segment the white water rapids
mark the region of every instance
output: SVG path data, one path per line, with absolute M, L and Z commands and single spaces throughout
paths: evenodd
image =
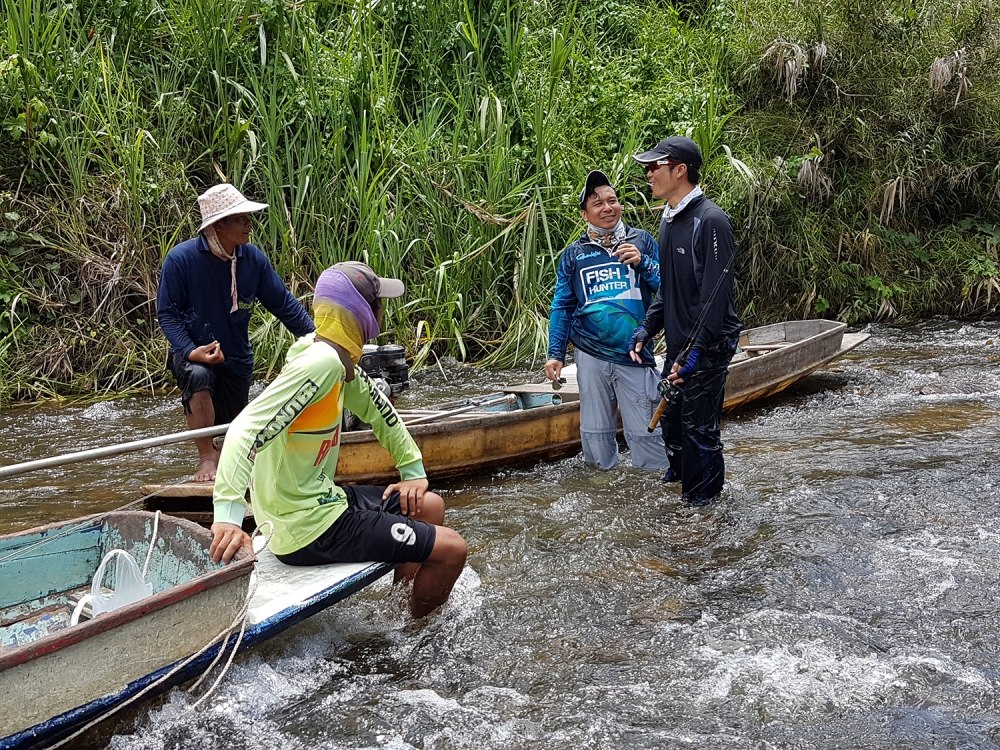
M 787 394 L 747 409 L 723 421 L 729 483 L 724 499 L 706 510 L 685 508 L 675 491 L 628 467 L 600 474 L 575 459 L 514 469 L 443 486 L 451 524 L 470 540 L 470 561 L 449 604 L 422 626 L 409 624 L 397 595 L 382 582 L 239 658 L 209 705 L 192 713 L 192 699 L 178 688 L 88 736 L 85 747 L 143 750 L 182 748 L 456 750 L 627 748 L 763 749 L 768 748 L 1000 748 L 1000 640 L 997 635 L 1000 582 L 1000 329 L 994 324 L 938 320 L 903 329 L 874 327 L 872 338 L 846 360 L 812 376 Z M 0 488 L 0 530 L 8 531 L 115 507 L 134 497 L 141 482 L 175 480 L 193 467 L 193 448 L 175 447 L 5 480 Z M 184 429 L 174 398 L 151 397 L 82 407 L 12 409 L 0 413 L 3 464 Z M 540 370 L 491 373 L 456 366 L 447 376 L 433 369 L 418 373 L 408 398 L 438 401 L 510 382 L 541 379 Z

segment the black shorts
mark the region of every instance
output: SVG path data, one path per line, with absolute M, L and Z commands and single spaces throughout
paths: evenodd
M 211 392 L 215 413 L 215 425 L 229 424 L 248 405 L 250 382 L 234 374 L 225 366 L 214 366 L 191 362 L 176 352 L 172 352 L 169 359 L 170 369 L 182 391 L 181 400 L 186 414 L 191 412 L 189 403 L 191 398 L 195 393 L 206 390 Z
M 430 556 L 436 537 L 436 527 L 426 522 L 410 518 L 400 513 L 399 493 L 395 492 L 386 500 L 381 499 L 386 486 L 345 486 L 348 508 L 318 539 L 288 555 L 275 555 L 285 564 L 303 566 L 350 562 L 364 562 L 369 561 L 397 563 L 423 562 Z

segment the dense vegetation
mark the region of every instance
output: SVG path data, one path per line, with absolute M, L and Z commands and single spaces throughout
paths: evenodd
M 670 134 L 690 134 L 708 155 L 705 189 L 732 213 L 743 247 L 738 275 L 741 308 L 748 323 L 815 314 L 857 322 L 990 313 L 1000 298 L 1000 79 L 1000 27 L 992 0 L 717 0 L 343 0 L 2 0 L 0 67 L 0 401 L 85 391 L 120 392 L 164 383 L 165 344 L 155 323 L 155 287 L 162 256 L 197 226 L 195 196 L 224 177 L 271 207 L 254 234 L 296 294 L 306 300 L 316 273 L 335 260 L 358 257 L 409 282 L 406 302 L 390 310 L 395 338 L 420 360 L 443 353 L 494 363 L 522 361 L 544 353 L 548 302 L 560 250 L 581 225 L 573 198 L 587 170 L 599 166 L 614 176 L 628 205 L 628 222 L 651 228 L 657 220 L 629 154 Z M 288 336 L 266 315 L 253 325 L 262 375 L 278 364 Z

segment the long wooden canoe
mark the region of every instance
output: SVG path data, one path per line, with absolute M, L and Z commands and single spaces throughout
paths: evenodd
M 152 513 L 119 511 L 65 522 L 0 537 L 0 685 L 0 750 L 46 745 L 132 699 L 164 690 L 202 672 L 220 650 L 217 642 L 198 655 L 214 636 L 228 628 L 243 608 L 248 607 L 243 647 L 270 637 L 365 586 L 392 569 L 381 562 L 293 568 L 280 563 L 266 550 L 258 552 L 257 562 L 242 550 L 228 566 L 210 562 L 211 533 L 192 522 L 164 515 L 158 521 L 146 578 L 153 590 L 132 603 L 71 625 L 71 615 L 81 594 L 88 590 L 103 557 L 113 548 L 126 551 L 142 566 L 149 550 L 154 518 Z M 111 586 L 119 585 L 114 576 L 106 577 Z
M 867 333 L 846 334 L 846 324 L 828 320 L 797 320 L 749 329 L 740 338 L 740 349 L 730 366 L 726 384 L 724 410 L 732 410 L 751 402 L 780 393 L 799 380 L 860 345 L 871 336 Z
M 579 452 L 579 396 L 572 368 L 566 368 L 568 382 L 557 392 L 546 382 L 511 387 L 500 393 L 445 404 L 430 410 L 400 411 L 424 456 L 424 464 L 432 481 L 489 471 L 499 467 L 538 460 L 554 460 Z M 740 350 L 732 362 L 725 392 L 724 410 L 732 410 L 777 393 L 860 345 L 871 336 L 866 333 L 848 334 L 844 323 L 824 320 L 794 320 L 746 330 L 741 337 Z M 388 483 L 399 477 L 390 457 L 368 429 L 343 434 L 337 477 L 342 484 Z M 196 498 L 211 497 L 212 485 L 185 483 L 171 486 L 149 485 L 142 487 L 143 494 L 152 495 L 151 506 L 177 510 L 176 500 L 163 504 L 160 498 L 192 498 L 187 510 L 198 509 Z M 200 505 L 204 520 L 210 520 L 210 509 Z

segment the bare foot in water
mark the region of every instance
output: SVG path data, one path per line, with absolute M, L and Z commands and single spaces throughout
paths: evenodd
M 214 482 L 217 466 L 217 458 L 204 458 L 199 461 L 198 469 L 190 481 L 196 483 L 201 483 Z

